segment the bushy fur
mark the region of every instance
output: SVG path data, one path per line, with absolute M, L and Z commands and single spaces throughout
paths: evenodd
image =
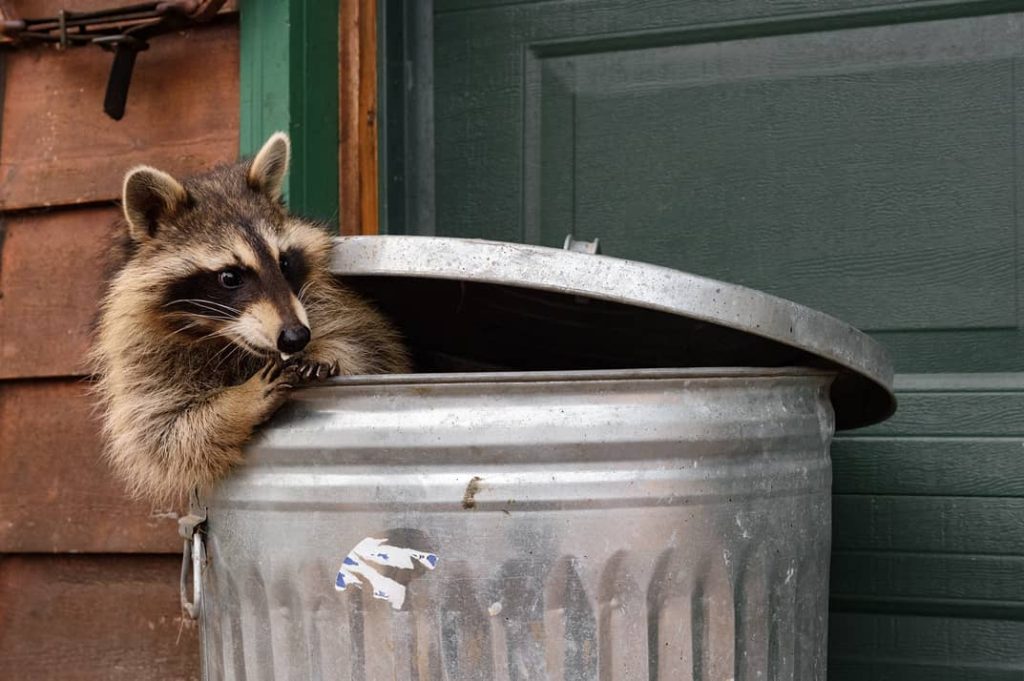
M 152 168 L 134 169 L 126 178 L 124 197 L 129 236 L 124 264 L 114 275 L 103 300 L 91 357 L 102 414 L 107 458 L 132 495 L 160 502 L 177 501 L 195 488 L 208 488 L 241 460 L 241 450 L 255 428 L 283 403 L 291 386 L 331 375 L 399 372 L 408 371 L 407 356 L 393 328 L 374 309 L 338 282 L 327 270 L 331 239 L 322 229 L 288 214 L 279 199 L 289 151 L 287 138 L 278 133 L 253 161 L 226 166 L 181 182 Z M 175 299 L 175 291 L 184 286 L 216 286 L 218 272 L 236 265 L 241 261 L 259 265 L 247 278 L 244 307 L 201 297 Z M 285 321 L 308 323 L 312 340 L 293 358 L 274 349 L 274 338 Z M 268 256 L 283 261 L 287 252 L 303 271 L 284 276 L 268 270 Z

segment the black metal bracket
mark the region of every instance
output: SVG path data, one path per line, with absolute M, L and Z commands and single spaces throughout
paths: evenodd
M 131 78 L 137 54 L 149 48 L 148 40 L 157 35 L 172 32 L 211 19 L 224 4 L 226 0 L 163 0 L 89 12 L 79 12 L 62 9 L 56 17 L 36 19 L 16 19 L 4 18 L 0 23 L 0 45 L 50 44 L 60 49 L 90 45 L 96 45 L 115 53 L 104 99 L 104 112 L 115 120 L 120 120 L 124 115 Z

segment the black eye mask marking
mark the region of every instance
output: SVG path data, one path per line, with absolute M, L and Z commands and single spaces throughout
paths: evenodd
M 201 321 L 214 324 L 229 322 L 242 316 L 249 307 L 260 300 L 269 303 L 277 312 L 283 323 L 296 320 L 291 295 L 297 295 L 308 278 L 310 271 L 308 259 L 299 248 L 290 248 L 280 253 L 278 258 L 274 258 L 269 247 L 251 221 L 243 218 L 231 224 L 246 241 L 259 262 L 256 269 L 242 265 L 237 256 L 233 265 L 216 270 L 199 269 L 168 284 L 164 290 L 162 311 L 169 315 L 178 326 L 193 328 L 196 334 L 203 332 L 203 326 L 209 329 L 208 324 L 198 326 L 192 322 Z
M 308 278 L 309 272 L 309 264 L 301 250 L 295 248 L 291 248 L 282 252 L 279 259 L 279 263 L 282 273 L 293 292 L 297 295 L 301 288 Z
M 284 277 L 290 289 L 297 294 L 308 275 L 309 271 L 308 263 L 302 251 L 296 248 L 290 248 L 280 252 L 278 258 L 274 259 L 268 246 L 251 221 L 243 218 L 238 222 L 238 227 L 259 260 L 261 269 L 268 275 L 267 285 L 272 286 L 269 280 L 275 278 L 271 276 L 269 272 L 279 270 Z
M 255 273 L 246 268 L 233 267 L 215 271 L 201 270 L 177 280 L 166 288 L 164 308 L 168 313 L 182 313 L 216 320 L 229 321 L 238 318 L 246 306 L 260 296 Z M 224 286 L 224 272 L 232 272 L 237 278 L 237 285 L 232 287 Z

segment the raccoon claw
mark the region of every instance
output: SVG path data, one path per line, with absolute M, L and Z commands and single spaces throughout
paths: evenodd
M 270 361 L 259 373 L 261 380 L 268 382 L 273 382 L 280 376 L 285 366 L 275 361 Z
M 297 375 L 296 368 L 292 365 L 280 363 L 272 359 L 269 363 L 257 372 L 259 380 L 263 383 L 268 385 L 264 392 L 264 397 L 269 397 L 276 393 L 282 393 L 294 387 L 300 377 Z
M 337 363 L 307 362 L 300 361 L 293 365 L 300 380 L 307 383 L 323 380 L 337 375 L 339 370 Z

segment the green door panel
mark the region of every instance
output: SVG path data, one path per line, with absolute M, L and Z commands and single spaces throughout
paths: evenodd
M 662 264 L 764 289 L 839 316 L 887 341 L 902 371 L 1005 371 L 1022 369 L 1024 343 L 1018 329 L 1018 151 L 1019 106 L 1024 90 L 1017 76 L 1024 50 L 1022 15 L 966 18 L 713 42 L 615 48 L 620 38 L 580 41 L 577 36 L 502 46 L 496 39 L 466 63 L 443 48 L 456 20 L 441 14 L 436 28 L 437 226 L 442 233 L 560 245 L 567 232 L 588 240 L 600 236 L 605 253 Z
M 600 238 L 606 254 L 658 263 L 763 289 L 835 314 L 869 331 L 892 350 L 901 409 L 891 421 L 839 438 L 834 445 L 834 520 L 829 679 L 1019 679 L 1024 677 L 1024 333 L 1021 328 L 1021 208 L 1024 184 L 1024 1 L 996 1 L 724 0 L 435 0 L 432 24 L 415 35 L 433 37 L 429 126 L 404 130 L 430 130 L 430 161 L 406 167 L 405 186 L 430 187 L 429 202 L 413 196 L 393 230 L 560 245 L 568 232 L 582 239 Z

